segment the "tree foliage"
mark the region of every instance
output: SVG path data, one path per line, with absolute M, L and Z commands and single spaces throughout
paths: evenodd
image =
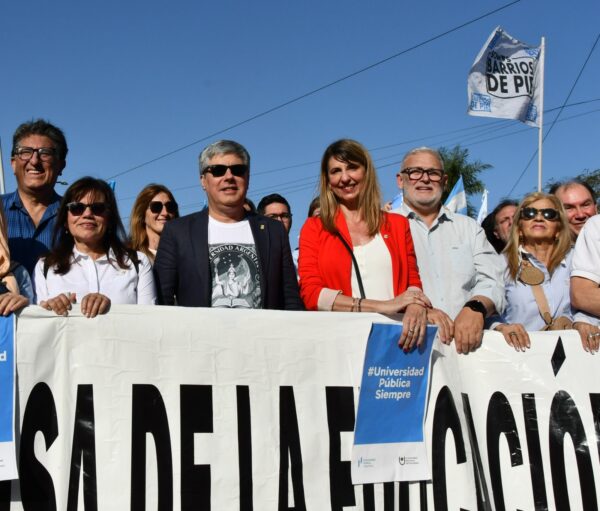
M 483 171 L 490 169 L 492 165 L 482 162 L 479 160 L 469 161 L 469 150 L 458 145 L 452 148 L 440 147 L 439 151 L 443 161 L 445 170 L 448 177 L 447 187 L 442 198 L 442 202 L 445 202 L 450 192 L 458 180 L 462 175 L 468 205 L 467 209 L 468 215 L 473 216 L 475 210 L 469 200 L 470 195 L 481 193 L 484 191 L 484 184 L 479 178 L 479 174 Z
M 591 186 L 595 193 L 596 197 L 600 197 L 600 168 L 592 171 L 586 169 L 586 170 L 577 175 L 576 175 L 574 179 L 579 180 L 585 182 Z M 544 190 L 548 191 L 556 182 L 554 179 L 549 179 L 544 186 Z M 569 178 L 565 180 L 573 179 L 574 178 Z

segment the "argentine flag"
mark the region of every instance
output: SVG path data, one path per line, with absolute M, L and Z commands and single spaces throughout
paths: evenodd
M 466 194 L 464 189 L 464 185 L 462 175 L 460 177 L 454 186 L 447 199 L 445 205 L 449 210 L 455 213 L 466 214 L 467 212 L 467 203 Z
M 488 213 L 488 193 L 489 193 L 487 189 L 484 189 L 482 196 L 481 208 L 480 208 L 477 219 L 477 224 L 482 225 L 483 220 L 487 217 Z

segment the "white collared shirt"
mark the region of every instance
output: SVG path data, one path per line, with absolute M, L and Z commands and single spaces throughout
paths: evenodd
M 39 260 L 34 271 L 34 281 L 37 303 L 67 292 L 76 295 L 77 303 L 80 303 L 84 296 L 90 293 L 100 293 L 106 295 L 113 304 L 140 304 L 153 305 L 156 301 L 156 293 L 151 263 L 145 254 L 137 252 L 139 263 L 138 269 L 126 258 L 129 268 L 125 269 L 119 267 L 112 250 L 107 254 L 95 260 L 74 248 L 72 257 L 70 270 L 64 275 L 56 274 L 50 267 L 44 277 L 44 259 Z
M 504 308 L 503 258 L 497 254 L 488 241 L 483 230 L 476 221 L 467 216 L 454 213 L 442 206 L 431 228 L 404 202 L 402 206 L 392 212 L 406 216 L 409 221 L 424 293 L 430 298 L 434 307 L 441 309 L 454 319 L 468 300 L 475 295 L 485 296 L 495 304 L 496 311 L 502 312 Z

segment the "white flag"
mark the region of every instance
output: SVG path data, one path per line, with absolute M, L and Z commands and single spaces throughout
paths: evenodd
M 483 221 L 486 217 L 488 214 L 488 190 L 484 189 L 482 196 L 481 206 L 478 214 L 477 221 L 478 224 L 481 225 Z
M 531 126 L 539 126 L 540 108 L 543 91 L 543 58 L 541 58 L 541 47 L 532 47 L 513 38 L 497 26 L 490 36 L 476 58 L 470 71 L 468 79 L 468 111 L 469 115 L 514 119 L 522 121 Z

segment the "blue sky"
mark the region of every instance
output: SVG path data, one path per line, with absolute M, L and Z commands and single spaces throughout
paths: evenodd
M 4 72 L 1 86 L 0 129 L 7 191 L 15 189 L 9 158 L 12 133 L 20 122 L 43 116 L 65 130 L 70 149 L 64 180 L 71 182 L 85 174 L 108 178 L 184 146 L 191 146 L 116 178 L 116 193 L 126 223 L 136 193 L 149 182 L 161 182 L 173 190 L 184 214 L 199 210 L 205 202 L 198 178 L 197 155 L 206 144 L 219 138 L 232 138 L 244 144 L 253 156 L 249 197 L 257 201 L 266 193 L 280 192 L 290 200 L 294 215 L 292 246 L 314 195 L 320 157 L 328 143 L 343 137 L 355 138 L 373 150 L 385 199 L 396 195 L 395 173 L 403 153 L 415 145 L 450 146 L 459 143 L 469 148 L 472 157 L 494 165 L 481 176 L 490 192 L 490 208 L 510 192 L 537 146 L 537 130 L 515 122 L 471 117 L 466 114 L 466 83 L 468 71 L 490 32 L 499 24 L 514 37 L 534 45 L 547 37 L 545 108 L 557 108 L 564 102 L 598 34 L 600 1 L 558 2 L 523 0 L 490 16 L 270 114 L 216 136 L 210 135 L 404 50 L 510 2 L 469 0 L 408 2 L 351 0 L 282 2 L 226 0 L 221 2 L 159 1 L 52 2 L 33 0 L 26 3 L 8 2 L 3 8 L 0 54 Z M 544 180 L 575 175 L 583 170 L 600 168 L 600 101 L 565 109 L 544 145 Z M 596 48 L 572 95 L 570 103 L 600 99 L 600 48 Z M 537 167 L 534 161 L 512 195 L 519 198 L 537 185 Z M 556 114 L 546 114 L 546 130 Z

